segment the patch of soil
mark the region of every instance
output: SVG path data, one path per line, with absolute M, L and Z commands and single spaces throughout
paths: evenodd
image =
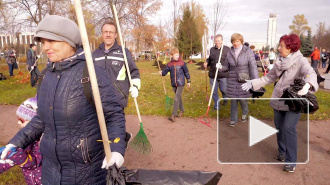
M 309 162 L 306 164 L 298 164 L 295 173 L 288 173 L 282 171 L 283 164 L 219 164 L 217 161 L 217 144 L 231 148 L 224 152 L 237 156 L 241 152 L 239 148 L 242 142 L 246 142 L 246 138 L 248 130 L 248 122 L 244 123 L 240 122 L 233 128 L 228 126 L 229 120 L 220 120 L 221 136 L 220 144 L 216 141 L 218 137 L 216 119 L 211 119 L 212 129 L 200 123 L 197 118 L 193 119 L 189 118 L 179 118 L 174 122 L 169 121 L 167 118 L 154 116 L 142 116 L 144 130 L 153 147 L 152 153 L 148 155 L 143 155 L 138 153 L 130 146 L 126 151 L 124 165 L 129 169 L 138 169 L 183 170 L 218 171 L 223 174 L 219 184 L 329 184 L 330 180 L 330 144 L 330 134 L 329 120 L 314 121 L 310 121 L 309 132 Z M 12 136 L 19 130 L 15 113 L 17 107 L 0 105 L 0 143 L 7 143 Z M 277 153 L 277 148 L 275 136 L 268 138 L 269 142 L 261 142 L 257 144 L 260 151 L 258 155 L 262 158 L 274 162 L 274 157 Z M 139 122 L 137 116 L 127 115 L 127 131 L 136 136 L 139 129 Z M 243 153 L 240 157 L 244 160 L 249 155 Z

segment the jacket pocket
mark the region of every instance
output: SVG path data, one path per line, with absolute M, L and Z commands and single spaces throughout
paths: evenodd
M 80 142 L 78 146 L 76 147 L 80 150 L 82 157 L 82 158 L 85 164 L 86 163 L 90 163 L 91 161 L 91 159 L 89 155 L 88 148 L 88 143 L 87 138 L 80 138 Z
M 114 82 L 114 85 L 117 90 L 121 96 L 125 99 L 126 102 L 127 100 L 127 94 L 120 83 L 121 82 L 116 81 L 118 82 Z M 126 81 L 122 82 L 125 83 L 126 83 Z

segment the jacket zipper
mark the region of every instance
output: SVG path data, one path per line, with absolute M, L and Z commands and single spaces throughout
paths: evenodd
M 84 143 L 83 139 L 80 139 L 80 144 L 76 147 L 80 148 L 82 156 L 84 162 L 87 163 L 87 161 L 84 150 Z
M 175 84 L 177 88 L 179 86 L 177 86 L 176 73 L 176 63 L 174 61 L 175 73 Z

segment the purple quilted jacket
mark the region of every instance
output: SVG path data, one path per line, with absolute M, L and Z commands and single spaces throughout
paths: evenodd
M 17 148 L 17 153 L 11 157 L 9 159 L 13 161 L 15 166 L 16 165 L 23 169 L 22 170 L 24 177 L 28 185 L 41 185 L 41 170 L 42 158 L 39 146 L 39 141 L 36 142 L 29 146 L 24 150 L 20 148 Z M 0 174 L 4 172 L 13 167 L 10 164 L 6 163 L 4 164 L 0 164 Z

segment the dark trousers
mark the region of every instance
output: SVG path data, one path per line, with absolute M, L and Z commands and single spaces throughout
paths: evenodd
M 313 60 L 312 58 L 312 62 L 311 65 L 313 68 L 317 68 L 318 60 Z
M 329 73 L 330 69 L 330 60 L 329 63 L 325 73 Z
M 7 63 L 9 68 L 9 74 L 10 76 L 14 76 L 13 73 L 13 64 L 9 63 Z
M 178 87 L 172 87 L 174 92 L 175 92 L 174 106 L 173 107 L 172 115 L 176 116 L 179 108 L 182 113 L 184 112 L 183 102 L 182 101 L 182 97 L 181 97 L 184 87 L 185 86 L 180 86 Z
M 30 74 L 31 74 L 30 83 L 31 81 L 31 85 L 33 88 L 36 84 L 38 80 L 38 75 L 39 77 L 40 73 L 39 69 L 35 66 L 33 70 L 32 70 Z M 31 70 L 31 69 L 32 68 L 28 69 Z
M 322 60 L 322 68 L 326 68 L 326 63 L 327 61 L 326 60 Z
M 302 113 L 296 113 L 289 111 L 279 111 L 274 109 L 274 118 L 275 126 L 278 131 L 277 136 L 278 149 L 279 153 L 285 156 L 285 162 L 288 163 L 296 163 L 297 161 L 297 136 L 296 127 L 300 118 L 301 114 Z M 296 164 L 288 164 L 291 166 L 296 166 Z
M 215 83 L 214 92 L 213 90 L 212 98 L 214 102 L 214 109 L 220 109 L 220 104 L 218 108 L 217 104 L 218 100 L 219 100 L 218 89 L 219 88 L 223 98 L 227 98 L 227 78 L 220 78 L 222 79 L 217 79 Z M 214 82 L 214 78 L 210 78 L 209 80 L 211 85 L 211 89 L 212 87 Z M 227 101 L 226 99 L 225 101 Z

